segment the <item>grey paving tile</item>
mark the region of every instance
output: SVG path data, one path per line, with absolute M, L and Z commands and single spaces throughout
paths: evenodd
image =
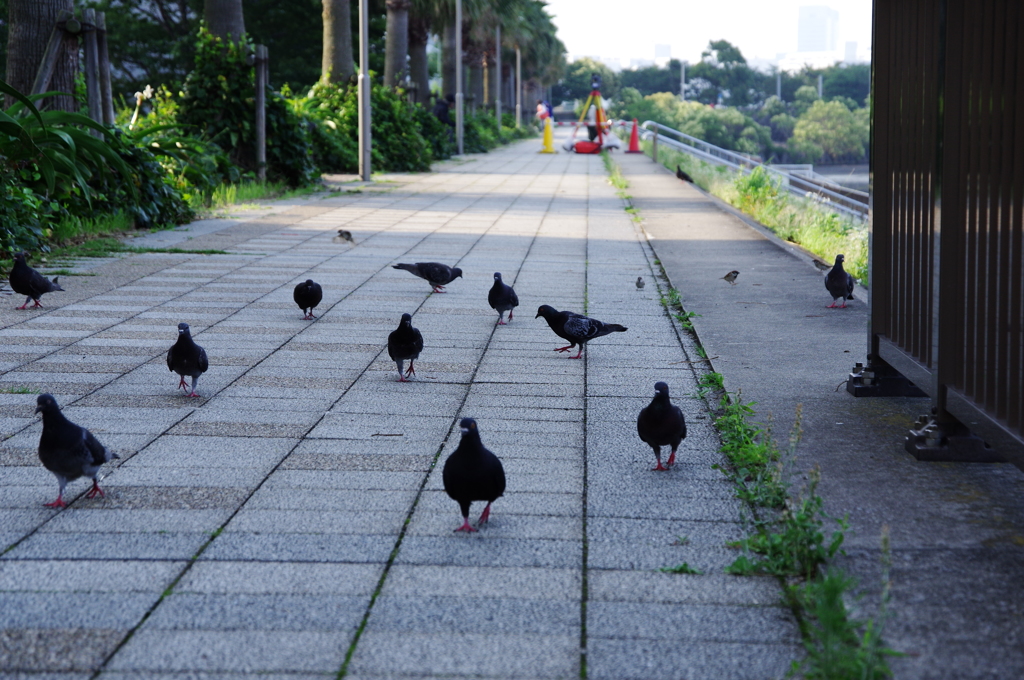
M 394 546 L 394 537 L 389 534 L 379 535 L 319 534 L 261 534 L 245 532 L 232 532 L 220 535 L 200 557 L 204 560 L 240 560 L 306 562 L 337 562 L 341 563 L 386 561 Z
M 369 597 L 376 588 L 383 569 L 383 564 L 345 564 L 341 563 L 200 561 L 189 570 L 176 587 L 176 592 L 210 593 L 339 595 Z
M 0 592 L 10 592 L 19 591 L 41 593 L 74 592 L 83 593 L 162 592 L 184 569 L 186 562 L 136 561 L 124 561 L 110 560 L 99 563 L 93 561 L 63 560 L 45 561 L 41 560 L 21 561 L 9 560 L 0 562 Z
M 795 645 L 744 643 L 725 643 L 705 642 L 698 645 L 673 643 L 665 640 L 604 639 L 588 636 L 588 677 L 604 679 L 673 680 L 680 678 L 720 678 L 724 680 L 750 680 L 781 679 L 787 676 L 791 662 L 802 653 Z
M 19 629 L 54 629 L 77 628 L 117 629 L 126 630 L 137 624 L 160 595 L 159 590 L 148 593 L 99 593 L 51 592 L 47 593 L 25 592 L 0 592 L 0 607 L 5 613 L 4 628 Z
M 354 632 L 362 620 L 369 602 L 369 597 L 319 594 L 207 594 L 175 593 L 167 597 L 145 623 L 144 630 L 192 630 L 269 631 Z
M 105 533 L 71 534 L 60 532 L 35 534 L 2 556 L 0 560 L 15 559 L 39 559 L 56 560 L 79 559 L 150 559 L 161 560 L 190 559 L 210 537 L 204 533 Z
M 14 677 L 25 677 L 40 680 L 39 672 L 67 671 L 94 671 L 116 647 L 128 632 L 123 630 L 81 628 L 75 629 L 21 629 L 12 628 L 0 630 L 0 668 L 18 673 Z M 62 673 L 59 680 L 77 679 L 79 675 L 66 675 Z

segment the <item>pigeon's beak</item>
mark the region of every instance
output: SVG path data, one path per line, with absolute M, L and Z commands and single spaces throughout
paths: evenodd
M 470 429 L 465 427 L 461 427 L 460 429 L 462 434 L 464 435 L 469 433 L 470 431 Z
M 34 412 L 35 413 L 37 414 L 41 412 L 42 410 L 42 406 L 37 406 Z

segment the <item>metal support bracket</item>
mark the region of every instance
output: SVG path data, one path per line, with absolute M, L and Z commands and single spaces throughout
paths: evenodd
M 994 463 L 1005 462 L 1005 459 L 978 437 L 974 435 L 965 427 L 955 421 L 945 423 L 939 422 L 935 415 L 921 415 L 905 439 L 905 450 L 919 460 L 926 461 Z
M 846 388 L 849 393 L 856 397 L 927 397 L 926 393 L 900 373 L 884 362 L 873 363 L 869 355 L 869 362 L 866 367 L 861 362 L 856 363 L 849 375 Z

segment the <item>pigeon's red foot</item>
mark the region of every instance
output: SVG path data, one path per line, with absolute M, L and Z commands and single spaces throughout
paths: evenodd
M 406 372 L 405 376 L 408 377 L 411 375 L 415 375 L 414 366 L 413 362 L 411 359 L 410 364 L 410 365 L 407 371 Z
M 654 468 L 652 468 L 652 471 L 667 471 L 670 469 L 662 465 L 661 461 L 659 459 L 657 466 Z
M 34 308 L 41 308 L 42 306 L 39 300 L 35 300 Z
M 464 523 L 458 528 L 453 531 L 457 532 L 464 531 L 470 533 L 477 532 L 478 530 L 474 528 L 470 525 L 468 521 L 468 517 L 464 519 Z
M 185 382 L 183 377 L 182 375 L 180 379 L 179 385 L 178 387 L 183 389 L 188 390 L 188 387 Z
M 499 321 L 497 325 L 507 325 L 507 323 L 499 318 Z
M 831 309 L 836 308 L 835 302 L 832 302 L 834 303 L 826 307 L 827 308 Z
M 488 522 L 489 518 L 491 504 L 488 503 L 481 515 L 478 521 L 478 525 L 484 524 Z
M 844 310 L 847 306 L 844 301 L 844 303 L 840 306 L 840 308 L 844 308 Z
M 667 466 L 671 466 L 675 464 L 676 451 L 672 451 L 670 456 L 666 464 Z
M 513 311 L 510 310 L 508 320 L 511 321 L 513 317 Z
M 408 381 L 400 372 L 399 377 L 399 382 L 406 382 Z
M 25 304 L 20 307 L 17 307 L 14 309 L 19 310 L 25 310 L 27 306 L 27 301 Z
M 569 352 L 574 345 L 570 345 L 563 347 L 554 349 L 553 351 L 560 352 Z
M 582 345 L 579 352 L 577 355 L 569 357 L 571 359 L 580 359 L 582 356 Z
M 193 391 L 191 393 L 186 396 L 191 397 L 197 398 L 201 396 L 202 395 L 199 395 Z
M 443 286 L 434 286 L 432 292 L 437 293 L 446 293 L 446 292 Z
M 54 502 L 44 504 L 45 507 L 54 508 L 63 508 L 67 507 L 67 503 L 63 501 L 62 496 L 58 496 L 58 497 Z
M 95 497 L 97 494 L 101 497 L 105 497 L 105 494 L 102 490 L 98 485 L 98 483 L 94 480 L 92 489 L 88 492 L 87 492 L 85 497 L 90 499 Z

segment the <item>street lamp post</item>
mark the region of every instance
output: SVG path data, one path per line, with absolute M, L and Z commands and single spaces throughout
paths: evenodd
M 501 129 L 502 117 L 502 104 L 501 100 L 502 92 L 502 76 L 501 53 L 501 28 L 499 24 L 496 28 L 495 48 L 496 56 L 496 66 L 497 80 L 495 89 L 496 95 L 496 115 L 499 133 Z
M 462 36 L 461 32 L 462 22 L 462 0 L 455 0 L 455 54 L 456 106 L 456 133 L 457 153 L 461 156 L 464 152 L 464 124 L 462 70 Z
M 371 150 L 372 146 L 371 123 L 371 102 L 368 47 L 369 42 L 368 27 L 369 16 L 368 7 L 368 0 L 360 0 L 359 8 L 360 68 L 357 84 L 358 107 L 359 149 L 359 173 L 362 181 L 371 181 Z
M 516 47 L 516 89 L 515 93 L 516 109 L 516 126 L 517 128 L 521 127 L 522 105 L 521 61 L 521 52 L 518 44 Z

